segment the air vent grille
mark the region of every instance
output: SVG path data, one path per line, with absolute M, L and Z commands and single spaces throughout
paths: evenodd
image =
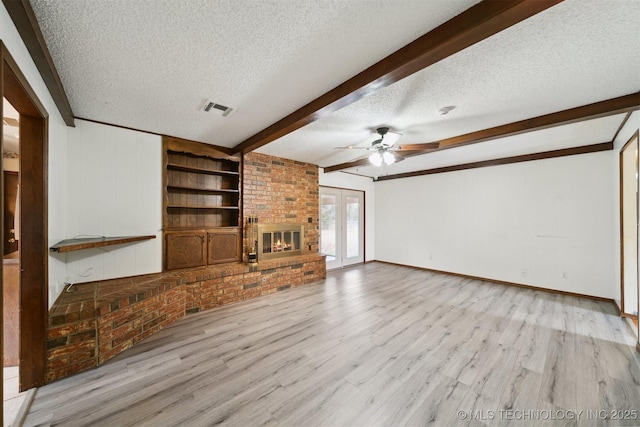
M 206 112 L 214 112 L 219 114 L 225 117 L 229 116 L 233 110 L 234 109 L 214 102 L 208 101 L 204 104 L 203 110 Z

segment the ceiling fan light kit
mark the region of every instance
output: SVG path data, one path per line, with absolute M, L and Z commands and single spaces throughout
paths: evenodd
M 369 158 L 369 160 L 373 165 L 378 167 L 382 165 L 383 161 L 387 165 L 393 164 L 396 160 L 394 155 L 387 151 L 383 151 L 382 154 L 378 152 L 373 153 Z
M 382 156 L 383 160 L 385 163 L 385 164 L 389 165 L 393 164 L 396 160 L 395 156 L 391 153 L 387 151 L 385 151 Z
M 381 166 L 383 160 L 381 155 L 377 152 L 374 152 L 376 153 L 371 154 L 369 158 L 370 163 L 377 167 Z
M 402 134 L 392 131 L 386 126 L 376 128 L 379 138 L 373 141 L 370 146 L 366 147 L 356 146 L 351 145 L 344 147 L 334 147 L 337 149 L 358 149 L 367 150 L 372 153 L 367 157 L 371 164 L 377 167 L 384 165 L 388 166 L 398 161 L 403 160 L 402 152 L 411 152 L 414 156 L 416 152 L 424 153 L 435 150 L 439 148 L 439 144 L 434 142 L 418 144 L 395 145 L 398 139 Z M 384 138 L 389 133 L 394 135 L 390 138 Z M 367 160 L 366 156 L 360 160 Z M 398 151 L 398 155 L 394 154 Z
M 369 161 L 375 166 L 379 167 L 384 162 L 387 166 L 393 164 L 396 160 L 395 156 L 387 150 L 392 147 L 395 141 L 388 143 L 384 142 L 384 137 L 389 131 L 389 127 L 381 127 L 376 130 L 381 137 L 381 138 L 373 142 L 371 148 L 375 150 L 375 152 L 369 156 Z

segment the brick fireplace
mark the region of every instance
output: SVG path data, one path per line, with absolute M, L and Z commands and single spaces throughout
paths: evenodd
M 189 314 L 323 280 L 326 276 L 325 259 L 318 251 L 319 231 L 319 192 L 317 166 L 255 153 L 243 156 L 243 218 L 256 218 L 270 236 L 270 253 L 286 257 L 259 257 L 257 264 L 248 264 L 248 250 L 243 255 L 244 262 L 172 271 L 149 275 L 79 284 L 75 285 L 76 292 L 63 292 L 50 310 L 47 337 L 46 381 L 51 382 L 99 365 L 181 318 Z M 252 237 L 247 226 L 244 231 L 244 249 L 250 247 Z M 276 225 L 296 225 L 286 230 L 278 230 Z M 281 238 L 278 251 L 277 236 Z
M 271 224 L 267 225 L 258 225 L 257 242 L 257 258 L 259 261 L 299 255 L 303 253 L 303 247 L 304 225 L 300 224 Z

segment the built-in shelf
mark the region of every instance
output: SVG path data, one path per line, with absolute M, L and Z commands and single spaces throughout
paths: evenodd
M 227 193 L 236 194 L 240 191 L 236 189 L 224 189 L 202 188 L 198 188 L 186 186 L 172 185 L 167 185 L 167 189 L 189 190 L 194 191 L 212 193 Z
M 242 203 L 242 165 L 241 158 L 230 155 L 210 145 L 164 136 L 163 141 L 163 247 L 164 269 L 168 270 L 241 261 L 242 232 L 240 215 Z
M 167 169 L 180 171 L 201 173 L 205 174 L 227 176 L 239 176 L 239 172 L 235 171 L 216 170 L 212 169 L 200 168 L 191 166 L 187 166 L 173 163 L 167 163 Z
M 50 249 L 55 252 L 67 252 L 100 247 L 121 244 L 147 240 L 156 238 L 156 235 L 146 235 L 144 236 L 132 236 L 110 237 L 81 238 L 67 239 L 59 242 L 51 247 Z

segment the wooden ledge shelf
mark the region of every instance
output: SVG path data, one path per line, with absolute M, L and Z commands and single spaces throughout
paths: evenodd
M 167 185 L 168 190 L 169 189 L 188 190 L 192 191 L 208 193 L 223 193 L 238 194 L 240 190 L 236 189 L 222 189 L 202 187 L 198 188 L 199 187 L 194 187 L 178 185 L 170 185 Z
M 174 170 L 186 172 L 191 172 L 202 173 L 211 175 L 230 176 L 239 176 L 239 172 L 235 171 L 221 170 L 217 170 L 184 165 L 172 163 L 167 163 L 167 169 Z
M 67 239 L 59 242 L 50 248 L 52 252 L 67 252 L 100 247 L 134 242 L 148 240 L 156 238 L 156 235 L 147 235 L 143 236 L 133 236 L 111 237 L 83 238 Z
M 201 209 L 224 210 L 239 210 L 239 207 L 235 206 L 213 206 L 193 205 L 189 205 L 185 204 L 179 205 L 175 205 L 171 204 L 173 205 L 167 205 L 167 208 L 172 209 Z

